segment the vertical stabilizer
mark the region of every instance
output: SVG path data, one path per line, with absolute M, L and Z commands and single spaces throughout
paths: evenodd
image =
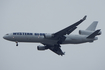
M 95 31 L 96 27 L 98 23 L 98 21 L 94 21 L 86 30 L 91 31 Z

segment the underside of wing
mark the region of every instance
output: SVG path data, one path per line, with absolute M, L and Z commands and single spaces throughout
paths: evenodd
M 49 49 L 55 53 L 62 56 L 63 54 L 64 56 L 64 52 L 62 52 L 61 47 L 60 45 L 45 45 L 44 43 L 45 47 L 45 48 Z
M 55 53 L 62 56 L 63 54 L 64 56 L 64 52 L 62 52 L 61 48 L 59 46 L 55 46 L 48 48 Z

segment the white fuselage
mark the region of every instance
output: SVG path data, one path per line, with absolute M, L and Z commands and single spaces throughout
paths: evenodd
M 3 38 L 10 41 L 19 42 L 34 42 L 48 44 L 54 44 L 58 41 L 50 38 L 46 38 L 45 39 L 44 34 L 48 34 L 46 33 L 29 33 L 21 32 L 21 33 L 17 35 L 18 34 L 14 35 L 14 33 L 10 33 L 5 35 Z M 96 37 L 92 39 L 85 38 L 88 36 L 86 35 L 65 35 L 66 38 L 64 42 L 61 43 L 64 44 L 76 44 L 88 42 L 94 42 L 92 41 L 99 39 Z

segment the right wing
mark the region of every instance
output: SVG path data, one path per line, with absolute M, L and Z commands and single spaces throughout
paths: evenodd
M 52 45 L 46 45 L 48 48 L 49 49 L 55 53 L 62 56 L 63 55 L 66 53 L 62 52 L 61 48 L 60 47 L 62 46 L 58 45 L 50 46 Z
M 61 47 L 60 44 L 67 38 L 63 35 L 69 34 L 77 28 L 77 26 L 85 20 L 87 16 L 84 16 L 84 18 L 73 24 L 64 29 L 61 30 L 53 34 L 53 37 L 50 39 L 55 40 L 50 43 L 49 42 L 45 43 L 41 43 L 45 45 L 46 45 L 48 49 L 49 49 L 55 53 L 59 55 L 64 55 L 64 51 L 63 53 L 60 47 Z

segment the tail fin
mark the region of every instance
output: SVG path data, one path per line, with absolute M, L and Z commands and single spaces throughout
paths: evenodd
M 97 30 L 87 37 L 88 38 L 93 38 L 97 35 L 98 35 L 101 29 Z
M 96 27 L 98 23 L 98 21 L 94 21 L 86 30 L 91 31 L 95 31 Z

